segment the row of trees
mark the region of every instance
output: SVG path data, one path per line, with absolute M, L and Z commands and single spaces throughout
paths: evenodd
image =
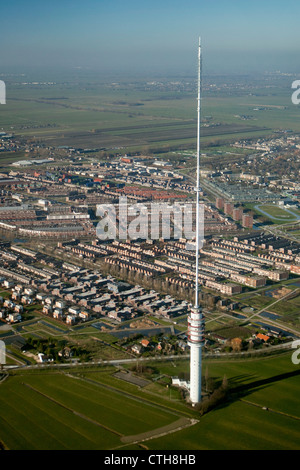
M 203 382 L 203 391 L 204 397 L 202 401 L 195 406 L 195 408 L 201 416 L 213 409 L 222 403 L 225 402 L 228 397 L 229 393 L 229 386 L 227 378 L 225 374 L 222 381 L 218 378 L 211 377 L 209 374 L 208 368 L 206 368 L 204 377 L 202 378 Z M 179 378 L 183 380 L 189 380 L 189 372 L 179 372 Z M 185 398 L 185 394 L 182 389 L 182 398 Z

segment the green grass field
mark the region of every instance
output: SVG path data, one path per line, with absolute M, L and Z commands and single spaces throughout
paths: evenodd
M 289 209 L 289 211 L 287 211 L 273 204 L 262 204 L 255 207 L 254 206 L 254 210 L 256 210 L 258 214 L 264 214 L 262 215 L 268 214 L 270 219 L 275 223 L 284 223 L 296 221 L 298 216 L 297 211 L 293 211 Z
M 291 418 L 285 416 L 262 410 L 263 409 L 244 402 L 239 401 L 234 403 L 227 407 L 215 411 L 203 417 L 200 422 L 196 425 L 171 436 L 157 440 L 153 440 L 147 443 L 148 448 L 152 450 L 164 450 L 177 449 L 174 445 L 175 442 L 180 445 L 180 449 L 197 450 L 294 450 L 299 449 L 299 422 Z
M 129 449 L 123 438 L 136 435 L 138 443 L 140 433 L 154 433 L 142 444 L 152 450 L 251 449 L 277 450 L 299 449 L 300 431 L 299 427 L 300 409 L 298 400 L 300 368 L 291 362 L 291 354 L 287 353 L 276 357 L 237 361 L 205 360 L 203 371 L 216 381 L 221 381 L 225 373 L 231 387 L 239 387 L 239 393 L 229 402 L 200 418 L 196 411 L 188 407 L 163 385 L 152 383 L 142 389 L 114 377 L 115 368 L 81 369 L 73 368 L 70 374 L 51 371 L 19 371 L 0 384 L 0 398 L 1 414 L 0 440 L 7 449 L 105 449 Z M 172 376 L 188 369 L 188 361 L 178 359 L 175 363 L 158 361 L 152 364 L 160 373 Z M 165 435 L 157 439 L 155 429 L 176 424 L 177 420 L 189 417 L 198 418 L 198 424 Z
M 204 371 L 207 367 L 210 377 L 219 378 L 222 374 L 226 375 L 231 385 L 244 387 L 244 391 L 238 399 L 209 413 L 202 418 L 198 424 L 179 433 L 146 443 L 150 449 L 174 449 L 174 442 L 180 442 L 181 449 L 222 450 L 278 450 L 299 449 L 300 428 L 299 430 L 300 410 L 298 399 L 300 368 L 291 363 L 291 353 L 281 357 L 269 359 L 257 359 L 253 361 L 233 361 L 229 363 L 208 361 L 204 361 Z M 268 411 L 262 408 L 268 407 Z
M 123 396 L 119 393 L 105 388 L 60 374 L 27 374 L 11 378 L 2 384 L 0 392 L 1 412 L 1 439 L 9 449 L 104 449 L 113 448 L 121 444 L 120 438 L 125 435 L 136 434 L 154 429 L 159 422 L 161 426 L 169 424 L 177 418 L 173 414 Z

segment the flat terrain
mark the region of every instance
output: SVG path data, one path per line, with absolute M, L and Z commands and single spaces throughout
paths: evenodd
M 236 397 L 231 401 L 200 418 L 196 411 L 186 406 L 174 389 L 167 389 L 163 383 L 150 382 L 142 388 L 114 376 L 116 369 L 112 367 L 99 367 L 95 369 L 73 368 L 68 372 L 23 370 L 17 371 L 0 384 L 1 427 L 0 440 L 7 449 L 138 449 L 140 444 L 154 450 L 235 449 L 257 449 L 276 450 L 299 449 L 299 426 L 300 412 L 298 400 L 300 368 L 291 362 L 291 352 L 277 357 L 235 361 L 204 360 L 204 369 L 211 379 L 221 382 L 225 373 L 231 387 L 238 387 Z M 171 362 L 153 362 L 157 375 L 172 376 L 188 369 L 188 363 L 185 359 Z
M 106 82 L 94 76 L 90 77 L 81 76 L 77 78 L 68 78 L 57 82 L 41 81 L 7 81 L 7 105 L 1 108 L 0 121 L 0 128 L 24 138 L 54 146 L 74 146 L 84 148 L 104 148 L 112 150 L 120 149 L 136 151 L 161 151 L 196 148 L 196 79 L 184 80 L 175 86 L 172 80 L 151 84 L 142 81 Z M 291 103 L 290 94 L 290 83 L 286 81 L 276 82 L 271 93 L 263 78 L 261 83 L 262 87 L 256 86 L 244 89 L 238 82 L 238 77 L 233 78 L 224 77 L 224 84 L 219 77 L 220 89 L 204 87 L 203 94 L 203 117 L 202 140 L 203 146 L 243 138 L 264 136 L 272 133 L 278 129 L 290 129 L 300 132 L 299 108 Z M 225 84 L 234 81 L 234 92 Z M 241 76 L 241 81 L 247 83 L 247 78 Z M 215 78 L 210 76 L 208 83 L 213 82 Z
M 284 209 L 274 204 L 259 204 L 254 206 L 254 210 L 264 215 L 274 223 L 278 224 L 292 222 L 296 221 L 300 218 L 299 211 L 288 208 Z
M 117 367 L 89 367 L 22 369 L 13 371 L 0 385 L 0 444 L 7 449 L 71 449 L 139 449 L 141 445 L 157 450 L 230 449 L 298 450 L 300 441 L 299 422 L 299 366 L 292 363 L 290 352 L 277 357 L 237 360 L 231 359 L 204 361 L 203 373 L 207 369 L 210 377 L 219 385 L 225 375 L 237 392 L 230 401 L 202 417 L 183 401 L 178 390 L 167 386 L 171 377 L 190 370 L 187 359 L 179 359 L 172 362 L 154 361 L 150 363 L 154 375 L 123 381 Z M 75 76 L 55 83 L 26 79 L 7 83 L 7 105 L 0 110 L 0 131 L 12 132 L 22 141 L 30 140 L 47 146 L 67 146 L 88 149 L 103 149 L 110 154 L 132 152 L 156 153 L 194 151 L 196 144 L 196 90 L 194 80 L 182 87 L 170 81 L 158 85 L 139 81 L 119 83 Z M 222 155 L 231 149 L 229 143 L 238 139 L 271 135 L 277 130 L 289 129 L 300 133 L 300 108 L 291 104 L 290 83 L 281 81 L 263 86 L 264 80 L 255 87 L 240 86 L 236 79 L 233 89 L 224 85 L 229 77 L 217 78 L 222 87 L 204 88 L 202 142 L 208 153 L 207 159 L 214 155 L 216 147 L 223 150 Z M 94 359 L 104 360 L 128 358 L 128 353 L 115 347 L 116 340 L 109 332 L 101 333 L 87 324 L 84 330 L 70 330 L 62 325 L 41 317 L 39 311 L 26 312 L 26 320 L 15 333 L 26 338 L 64 338 L 90 348 Z M 299 328 L 299 297 L 276 303 L 265 290 L 240 299 L 245 304 L 282 317 L 277 321 L 291 328 Z M 214 329 L 232 326 L 231 335 L 248 333 L 222 314 L 211 318 L 210 328 Z M 264 206 L 268 216 L 276 218 L 276 224 L 294 222 L 294 217 L 278 208 Z M 0 156 L 0 166 L 26 157 L 24 151 L 14 153 L 4 152 Z M 23 364 L 28 360 L 12 347 L 8 355 L 8 363 Z M 1 338 L 13 336 L 13 331 L 1 331 Z M 231 160 L 239 157 L 236 150 L 225 157 Z
M 225 450 L 262 450 L 299 449 L 299 441 L 300 433 L 299 429 L 300 409 L 297 396 L 299 383 L 300 366 L 294 366 L 291 362 L 291 353 L 283 357 L 270 359 L 259 359 L 255 361 L 209 362 L 204 361 L 204 371 L 207 366 L 209 376 L 217 378 L 225 374 L 230 383 L 240 387 L 242 392 L 237 400 L 219 408 L 201 418 L 198 424 L 179 433 L 146 443 L 150 449 L 175 449 L 174 442 L 180 442 L 180 449 Z

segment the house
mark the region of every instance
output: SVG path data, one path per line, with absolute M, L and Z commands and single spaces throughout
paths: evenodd
M 51 362 L 54 360 L 52 359 L 48 356 L 42 353 L 39 353 L 38 356 L 38 362 L 44 363 L 45 362 Z
M 42 312 L 47 315 L 51 314 L 53 310 L 52 307 L 53 306 L 48 305 L 44 305 Z
M 63 315 L 63 313 L 61 309 L 56 309 L 58 308 L 54 309 L 53 314 L 53 318 L 58 319 L 62 319 Z
M 137 354 L 141 354 L 142 350 L 142 345 L 140 344 L 137 344 L 133 345 L 131 349 L 132 351 L 133 352 Z
M 110 311 L 107 316 L 109 316 L 107 317 L 116 321 L 122 322 L 123 318 L 119 311 L 115 310 L 114 311 Z
M 16 285 L 14 289 L 14 291 L 15 291 L 19 293 L 21 293 L 23 290 L 23 286 L 21 285 Z
M 127 307 L 119 311 L 118 309 L 108 312 L 108 318 L 110 318 L 120 322 L 125 321 L 133 317 L 132 313 L 132 309 L 131 309 Z
M 15 305 L 16 304 L 11 301 L 12 300 L 6 299 L 3 304 L 3 306 L 11 309 L 14 309 Z
M 44 300 L 45 304 L 50 305 L 52 305 L 54 301 L 55 300 L 51 297 L 47 296 Z
M 183 341 L 179 341 L 178 343 L 178 347 L 183 351 L 186 351 L 188 347 L 187 343 Z
M 149 347 L 150 343 L 150 341 L 146 339 L 143 339 L 141 342 L 142 347 L 145 348 Z
M 116 309 L 116 303 L 113 301 L 109 301 L 105 306 L 104 308 L 106 312 L 108 312 Z
M 94 305 L 96 306 L 92 307 L 92 310 L 96 313 L 104 314 L 103 313 L 103 307 L 99 305 Z
M 86 321 L 90 319 L 90 315 L 89 313 L 85 311 L 81 311 L 78 316 L 84 321 Z
M 225 344 L 227 340 L 226 338 L 220 335 L 216 334 L 214 334 L 213 337 L 215 340 L 222 344 Z
M 81 309 L 80 308 L 75 306 L 70 306 L 68 310 L 69 314 L 76 316 L 78 316 L 81 311 Z
M 180 388 L 184 388 L 188 390 L 190 389 L 190 383 L 187 381 L 179 379 L 181 378 L 176 377 L 172 377 L 172 385 L 180 387 Z
M 66 306 L 66 302 L 61 300 L 57 300 L 55 304 L 55 308 L 56 307 L 60 309 L 64 309 Z
M 71 315 L 67 315 L 66 318 L 66 323 L 70 325 L 74 325 L 76 321 L 76 320 L 75 316 Z
M 32 289 L 27 287 L 27 288 L 24 289 L 24 294 L 29 296 L 33 296 L 35 293 L 36 292 Z
M 18 304 L 19 305 L 15 305 L 15 309 L 14 307 L 15 312 L 20 314 L 21 313 L 23 312 L 23 306 Z
M 20 292 L 14 291 L 12 293 L 12 300 L 20 300 Z
M 9 280 L 4 280 L 2 285 L 4 285 L 2 286 L 8 289 L 12 288 L 14 286 L 14 282 Z
M 37 294 L 36 295 L 36 300 L 38 300 L 40 302 L 44 302 L 47 296 L 45 294 L 39 293 Z
M 72 348 L 66 347 L 64 349 L 58 352 L 58 356 L 68 359 L 68 358 L 72 357 L 73 353 L 71 349 Z
M 28 305 L 32 305 L 33 303 L 33 299 L 27 295 L 23 295 L 21 299 L 21 302 L 24 304 Z
M 261 341 L 266 343 L 270 338 L 270 337 L 261 333 L 259 333 L 256 335 L 256 339 L 260 340 Z
M 7 321 L 11 323 L 15 323 L 19 321 L 21 321 L 22 318 L 20 314 L 16 312 L 12 312 L 14 313 L 9 313 L 7 319 Z

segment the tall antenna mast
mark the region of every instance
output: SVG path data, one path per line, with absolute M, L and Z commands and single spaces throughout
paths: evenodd
M 196 195 L 196 262 L 195 285 L 195 303 L 188 318 L 188 341 L 190 348 L 190 400 L 193 406 L 201 401 L 202 369 L 202 349 L 204 338 L 204 319 L 201 308 L 199 305 L 199 261 L 200 239 L 200 153 L 200 137 L 201 115 L 201 78 L 202 66 L 201 45 L 201 41 L 199 37 L 198 56 L 198 86 L 197 109 L 197 180 L 195 189 Z
M 199 212 L 200 198 L 200 149 L 201 127 L 201 81 L 202 67 L 201 44 L 201 38 L 199 38 L 198 55 L 198 86 L 197 109 L 197 179 L 195 191 L 196 191 L 196 264 L 195 297 L 195 308 L 198 308 L 199 304 L 199 281 L 198 277 L 199 273 L 199 248 L 200 250 L 199 241 L 200 237 L 199 228 L 199 220 L 200 216 Z

